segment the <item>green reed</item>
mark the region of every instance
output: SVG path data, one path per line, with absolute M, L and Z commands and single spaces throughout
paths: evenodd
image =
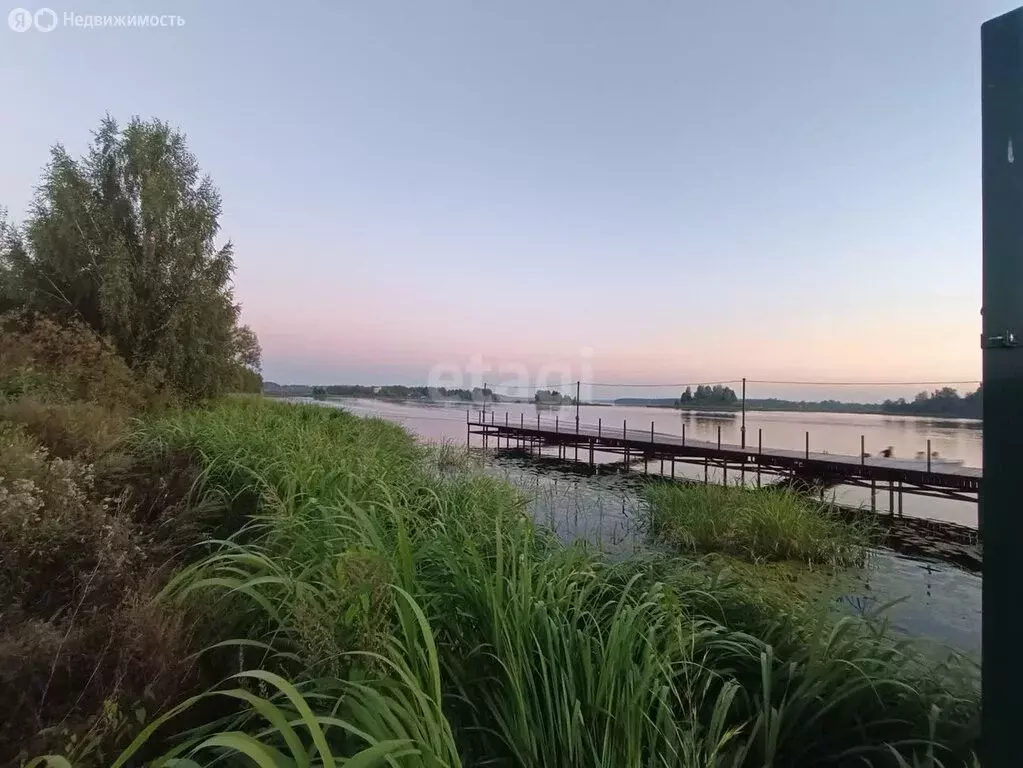
M 862 620 L 846 618 L 817 632 L 751 598 L 747 587 L 675 558 L 649 555 L 614 563 L 584 546 L 564 546 L 528 516 L 523 495 L 504 482 L 468 471 L 440 472 L 429 454 L 393 424 L 325 408 L 235 400 L 148 426 L 136 437 L 140 451 L 187 451 L 203 463 L 200 497 L 220 503 L 226 519 L 244 521 L 230 538 L 209 543 L 208 555 L 173 578 L 159 599 L 206 607 L 216 619 L 221 639 L 203 652 L 223 668 L 224 682 L 153 720 L 116 764 L 127 766 L 144 754 L 151 765 L 370 766 L 701 766 L 900 765 L 964 765 L 976 743 L 978 699 L 975 684 L 955 658 L 936 670 L 912 648 Z

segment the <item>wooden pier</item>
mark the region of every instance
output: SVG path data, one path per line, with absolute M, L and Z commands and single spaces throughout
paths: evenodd
M 730 472 L 735 483 L 761 486 L 764 476 L 822 489 L 837 485 L 856 486 L 871 490 L 871 509 L 877 510 L 877 493 L 888 494 L 888 512 L 902 514 L 902 494 L 937 497 L 977 503 L 982 477 L 982 469 L 947 464 L 928 458 L 914 461 L 863 455 L 857 456 L 811 451 L 808 432 L 804 451 L 763 447 L 759 430 L 755 447 L 721 443 L 719 430 L 717 442 L 687 439 L 684 424 L 679 435 L 655 431 L 653 422 L 644 430 L 626 423 L 585 425 L 573 421 L 541 423 L 538 413 L 535 423 L 518 414 L 517 424 L 507 413 L 501 414 L 488 410 L 466 415 L 468 445 L 473 434 L 479 435 L 483 447 L 518 449 L 538 454 L 545 448 L 556 448 L 560 459 L 586 463 L 591 468 L 596 468 L 595 453 L 621 455 L 623 470 L 642 461 L 644 472 L 649 472 L 651 462 L 660 462 L 659 474 L 674 478 L 677 464 L 692 465 L 703 468 L 703 482 L 710 482 L 711 470 L 720 470 L 723 482 L 728 483 Z

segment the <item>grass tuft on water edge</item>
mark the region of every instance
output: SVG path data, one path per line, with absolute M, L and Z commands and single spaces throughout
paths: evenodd
M 646 490 L 651 532 L 655 538 L 682 552 L 727 554 L 755 563 L 790 561 L 813 566 L 845 566 L 861 563 L 870 540 L 870 529 L 866 523 L 856 523 L 842 517 L 828 505 L 788 490 L 769 488 L 757 489 L 732 486 L 656 483 Z

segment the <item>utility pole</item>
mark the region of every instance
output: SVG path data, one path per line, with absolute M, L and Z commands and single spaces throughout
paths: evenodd
M 580 383 L 578 380 L 576 383 L 576 409 L 575 420 L 576 432 L 578 435 L 580 420 L 579 416 L 580 400 Z
M 741 421 L 741 446 L 744 450 L 746 446 L 746 378 L 743 376 L 742 381 L 741 412 L 742 410 Z
M 1018 659 L 1019 618 L 1018 563 L 1023 546 L 1023 517 L 1018 512 L 1018 478 L 1023 475 L 1023 449 L 1017 437 L 1023 428 L 1023 288 L 1023 46 L 1023 7 L 983 23 L 981 30 L 983 248 L 982 331 L 983 367 L 983 468 L 978 519 L 983 546 L 982 619 L 982 732 L 981 759 L 985 768 L 1008 768 L 1019 764 L 1019 693 L 1023 686 L 1023 668 Z

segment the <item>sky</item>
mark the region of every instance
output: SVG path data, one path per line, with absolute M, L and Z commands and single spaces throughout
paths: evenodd
M 601 389 L 595 394 L 672 394 L 676 383 L 725 381 L 864 382 L 864 386 L 758 385 L 754 394 L 856 399 L 905 395 L 926 388 L 909 383 L 978 380 L 981 360 L 980 25 L 1020 0 L 791 0 L 787 2 L 646 0 L 336 0 L 332 2 L 51 2 L 60 23 L 51 32 L 0 30 L 0 83 L 4 97 L 0 202 L 19 221 L 55 141 L 80 154 L 103 115 L 158 117 L 178 126 L 225 199 L 221 231 L 236 244 L 235 294 L 263 346 L 263 377 L 277 382 L 458 385 L 482 380 L 526 387 L 548 382 L 671 383 L 669 389 Z M 158 28 L 65 27 L 64 14 L 177 14 L 185 24 Z

